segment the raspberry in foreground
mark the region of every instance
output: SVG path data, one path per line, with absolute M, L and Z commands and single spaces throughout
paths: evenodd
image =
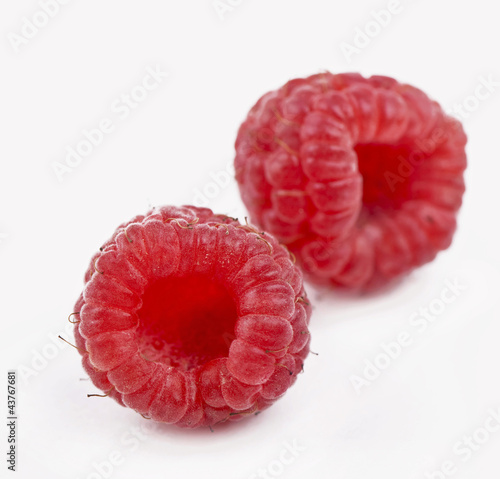
M 388 77 L 376 76 L 367 79 L 356 73 L 342 74 L 321 73 L 304 79 L 291 80 L 281 88 L 264 95 L 251 110 L 239 130 L 236 142 L 235 171 L 242 198 L 250 213 L 252 221 L 273 235 L 295 253 L 305 272 L 318 281 L 351 288 L 368 289 L 380 286 L 431 260 L 450 245 L 456 226 L 456 215 L 465 189 L 463 175 L 466 165 L 466 137 L 459 121 L 446 115 L 438 104 L 427 97 L 421 90 Z
M 308 324 L 311 310 L 302 285 L 302 275 L 292 262 L 288 251 L 271 236 L 226 216 L 216 215 L 206 208 L 186 207 L 161 207 L 120 226 L 94 257 L 85 276 L 85 288 L 75 307 L 75 342 L 83 357 L 83 365 L 95 386 L 120 403 L 153 420 L 190 428 L 209 426 L 228 420 L 237 420 L 265 409 L 282 396 L 295 381 L 309 350 Z

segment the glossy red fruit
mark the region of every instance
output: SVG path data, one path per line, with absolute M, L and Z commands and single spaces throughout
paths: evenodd
M 190 428 L 213 425 L 226 420 L 237 420 L 265 409 L 278 399 L 295 381 L 309 350 L 308 324 L 311 310 L 303 288 L 301 274 L 291 261 L 288 251 L 271 236 L 226 216 L 215 215 L 209 209 L 190 207 L 161 207 L 120 226 L 94 257 L 85 276 L 85 288 L 76 305 L 76 343 L 83 357 L 83 366 L 96 386 L 121 404 L 157 421 Z
M 236 175 L 243 201 L 249 210 L 253 222 L 272 234 L 293 251 L 311 277 L 324 282 L 352 288 L 370 288 L 382 285 L 433 259 L 437 253 L 450 245 L 456 226 L 456 215 L 465 189 L 463 175 L 466 165 L 466 137 L 459 122 L 445 114 L 439 105 L 416 88 L 387 77 L 375 76 L 367 79 L 358 74 L 339 74 L 323 73 L 306 78 L 292 80 L 278 90 L 267 93 L 257 102 L 240 128 L 236 142 Z

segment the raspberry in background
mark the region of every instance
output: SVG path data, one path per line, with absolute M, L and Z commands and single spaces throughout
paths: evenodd
M 356 289 L 372 289 L 384 285 L 435 258 L 438 252 L 449 247 L 456 227 L 456 218 L 465 188 L 463 174 L 466 167 L 466 136 L 459 121 L 446 115 L 438 104 L 417 88 L 384 76 L 363 77 L 357 73 L 333 74 L 327 72 L 289 81 L 282 87 L 263 96 L 251 110 L 239 130 L 236 142 L 235 171 L 242 198 L 254 223 L 275 236 L 296 255 L 306 273 L 319 282 Z
M 83 357 L 83 366 L 95 386 L 120 403 L 155 421 L 191 428 L 238 420 L 266 409 L 286 392 L 303 368 L 303 362 L 309 351 L 310 338 L 308 328 L 311 309 L 302 285 L 302 273 L 293 263 L 289 252 L 270 235 L 223 215 L 216 215 L 207 208 L 166 206 L 157 208 L 120 226 L 92 259 L 85 277 L 85 287 L 75 306 L 75 332 L 76 344 Z

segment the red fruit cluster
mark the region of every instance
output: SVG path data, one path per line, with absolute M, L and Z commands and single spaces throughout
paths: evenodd
M 355 288 L 369 288 L 383 284 L 433 259 L 437 253 L 450 245 L 456 225 L 456 217 L 464 191 L 463 173 L 466 167 L 466 137 L 459 122 L 446 115 L 438 104 L 427 97 L 421 90 L 388 77 L 376 76 L 366 79 L 358 74 L 336 74 L 325 73 L 290 81 L 280 89 L 267 93 L 257 102 L 240 128 L 236 143 L 236 176 L 243 200 L 251 214 L 252 221 L 275 236 L 295 253 L 307 273 L 324 282 Z
M 75 341 L 83 357 L 83 366 L 96 386 L 121 404 L 157 421 L 188 427 L 210 426 L 226 420 L 236 420 L 265 409 L 282 396 L 295 381 L 309 350 L 308 326 L 310 309 L 302 284 L 302 275 L 291 261 L 288 251 L 271 236 L 225 216 L 214 215 L 209 209 L 190 207 L 161 207 L 120 226 L 92 260 L 85 277 L 85 288 L 76 305 Z

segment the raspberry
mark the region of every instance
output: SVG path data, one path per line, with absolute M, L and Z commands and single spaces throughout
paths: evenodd
M 314 279 L 333 285 L 361 289 L 378 287 L 433 259 L 437 253 L 450 245 L 456 226 L 456 217 L 465 188 L 463 174 L 466 167 L 465 136 L 460 122 L 446 115 L 438 104 L 416 88 L 388 77 L 374 76 L 367 79 L 356 73 L 340 74 L 322 73 L 303 79 L 293 79 L 279 89 L 265 94 L 250 111 L 237 136 L 235 166 L 241 196 L 250 213 L 253 222 L 268 231 L 295 253 L 305 271 Z
M 207 208 L 185 207 L 159 207 L 120 226 L 94 257 L 86 274 L 84 290 L 76 304 L 76 344 L 83 357 L 83 366 L 95 385 L 118 402 L 156 421 L 192 428 L 240 419 L 269 407 L 294 383 L 309 351 L 308 326 L 311 310 L 303 288 L 301 272 L 291 261 L 289 252 L 271 236 L 226 216 L 216 215 Z

